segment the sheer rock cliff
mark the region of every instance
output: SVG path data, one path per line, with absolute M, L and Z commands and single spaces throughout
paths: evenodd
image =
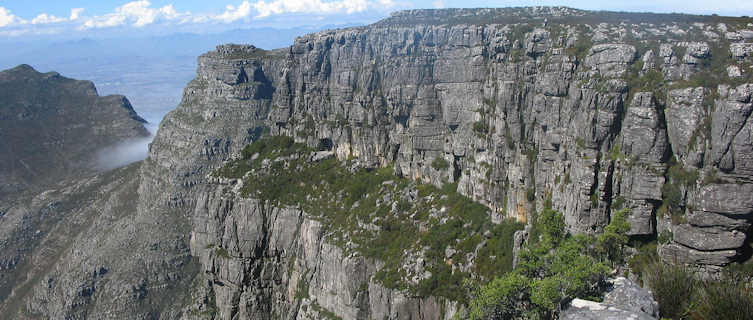
M 103 200 L 93 225 L 83 230 L 72 249 L 62 250 L 53 267 L 20 291 L 19 315 L 57 318 L 312 319 L 331 317 L 347 319 L 451 319 L 460 303 L 435 296 L 419 297 L 374 280 L 382 262 L 360 256 L 335 243 L 323 224 L 299 207 L 277 206 L 241 194 L 237 182 L 216 178 L 211 174 L 239 155 L 243 147 L 264 134 L 291 136 L 298 142 L 331 150 L 335 157 L 366 167 L 393 167 L 397 175 L 433 184 L 457 183 L 457 191 L 489 207 L 495 223 L 507 218 L 529 223 L 546 201 L 564 214 L 569 232 L 599 234 L 616 208 L 630 208 L 631 237 L 660 240 L 659 253 L 666 261 L 694 265 L 711 272 L 734 261 L 747 259 L 753 199 L 753 138 L 752 20 L 745 18 L 593 12 L 564 8 L 533 7 L 510 9 L 460 9 L 403 11 L 370 26 L 326 31 L 298 38 L 290 48 L 264 50 L 248 45 L 223 45 L 199 57 L 197 76 L 185 89 L 181 105 L 163 120 L 146 161 L 132 168 L 129 191 L 113 189 L 110 203 Z M 106 206 L 132 194 L 125 212 Z M 440 157 L 448 166 L 431 165 Z

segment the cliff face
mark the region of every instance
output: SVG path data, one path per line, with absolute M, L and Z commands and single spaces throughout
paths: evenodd
M 743 111 L 751 106 L 749 20 L 717 21 L 710 17 L 604 15 L 562 8 L 513 10 L 407 11 L 369 27 L 322 32 L 300 38 L 288 50 L 262 51 L 252 47 L 228 45 L 200 57 L 198 78 L 187 88 L 183 106 L 174 113 L 225 132 L 202 137 L 202 170 L 189 170 L 180 180 L 183 186 L 201 184 L 201 177 L 221 159 L 237 152 L 264 124 L 275 134 L 290 136 L 311 146 L 329 145 L 338 159 L 355 159 L 360 165 L 376 167 L 392 164 L 399 175 L 436 184 L 458 182 L 458 191 L 490 207 L 495 221 L 509 216 L 525 223 L 548 198 L 564 215 L 571 232 L 597 233 L 607 224 L 614 209 L 629 207 L 632 236 L 661 238 L 660 255 L 669 261 L 701 265 L 710 270 L 744 257 L 751 205 L 749 112 Z M 341 251 L 321 241 L 327 238 L 302 211 L 282 208 L 267 211 L 232 192 L 210 191 L 196 207 L 192 252 L 201 259 L 205 274 L 219 282 L 204 289 L 215 298 L 219 316 L 278 314 L 306 319 L 305 305 L 313 303 L 346 318 L 373 318 L 386 308 L 392 318 L 408 317 L 411 313 L 454 309 L 418 299 L 403 311 L 394 304 L 405 299 L 398 293 L 373 293 L 373 264 L 342 258 Z M 310 284 L 305 300 L 294 295 L 301 273 Z M 228 260 L 217 257 L 214 245 L 227 249 Z M 432 166 L 435 158 L 443 158 L 450 166 Z M 264 223 L 239 222 L 240 217 L 251 217 Z M 222 101 L 198 103 L 207 97 L 222 97 Z M 330 270 L 332 260 L 345 269 Z M 291 237 L 276 230 L 295 230 Z M 160 143 L 174 144 L 158 137 L 154 150 Z M 241 115 L 254 117 L 251 125 Z M 192 138 L 188 131 L 171 128 Z M 378 304 L 387 295 L 387 306 Z M 292 273 L 283 269 L 293 263 Z
M 662 24 L 637 23 L 644 17 L 626 15 L 620 24 L 576 24 L 594 19 L 594 14 L 565 8 L 533 8 L 516 10 L 417 11 L 401 13 L 374 26 L 317 33 L 299 39 L 288 51 L 262 52 L 249 47 L 225 46 L 200 58 L 199 78 L 187 89 L 189 100 L 201 90 L 232 95 L 234 104 L 245 105 L 276 134 L 288 135 L 313 146 L 325 140 L 341 160 L 353 156 L 364 166 L 383 166 L 394 162 L 397 174 L 434 183 L 459 182 L 459 191 L 491 207 L 498 217 L 513 217 L 523 221 L 550 196 L 555 209 L 563 211 L 570 231 L 596 233 L 608 222 L 611 210 L 622 205 L 631 208 L 632 235 L 678 234 L 664 252 L 692 259 L 705 256 L 721 265 L 734 259 L 747 231 L 746 215 L 750 212 L 750 141 L 749 137 L 750 77 L 750 26 L 740 21 L 709 21 L 709 17 L 687 17 Z M 206 140 L 204 154 L 231 153 L 248 140 L 248 132 Z M 226 105 L 202 104 L 200 113 L 206 122 L 216 117 L 235 118 L 233 109 L 225 111 Z M 714 234 L 720 239 L 735 239 L 709 246 L 685 237 L 700 233 Z M 438 156 L 452 165 L 439 171 L 430 164 Z M 441 19 L 458 16 L 458 24 Z M 504 24 L 508 17 L 518 24 Z M 410 24 L 413 17 L 424 23 Z
M 330 145 L 338 159 L 355 158 L 361 165 L 378 167 L 393 164 L 399 175 L 437 184 L 457 182 L 459 191 L 492 208 L 495 221 L 508 216 L 526 222 L 548 197 L 564 215 L 571 232 L 598 233 L 608 222 L 613 209 L 630 207 L 631 235 L 661 238 L 660 255 L 668 261 L 704 265 L 708 270 L 745 257 L 743 246 L 748 233 L 751 202 L 749 112 L 743 111 L 751 106 L 749 22 L 712 21 L 702 17 L 644 22 L 658 17 L 618 17 L 619 24 L 601 20 L 585 26 L 575 21 L 595 19 L 592 13 L 556 8 L 514 10 L 423 11 L 400 13 L 374 26 L 317 33 L 298 39 L 288 51 L 263 52 L 244 46 L 224 46 L 200 58 L 199 82 L 219 86 L 203 92 L 233 92 L 238 102 L 267 113 L 265 123 L 273 134 L 288 135 L 309 145 Z M 309 299 L 348 319 L 360 315 L 342 308 L 362 304 L 360 317 L 375 317 L 374 295 L 323 286 L 309 288 Z M 199 239 L 214 236 L 233 258 L 249 251 L 233 244 L 234 233 L 228 230 L 239 223 L 215 218 L 238 213 L 234 206 L 221 202 L 226 211 L 209 210 L 215 222 L 200 221 Z M 244 305 L 248 275 L 225 267 L 225 262 L 204 262 L 205 271 L 238 286 L 214 287 L 216 299 Z M 279 249 L 271 233 L 258 246 L 277 253 L 275 260 L 309 251 L 311 245 L 299 241 L 311 238 L 311 229 L 299 215 L 285 219 L 298 237 Z M 288 300 L 296 285 L 294 279 L 272 272 L 281 283 Z M 333 283 L 364 284 L 369 268 Z M 231 154 L 249 134 L 228 138 Z M 304 263 L 319 282 L 329 272 Z M 279 230 L 277 214 L 267 213 L 270 230 Z M 214 105 L 204 105 L 203 115 L 225 114 Z M 435 158 L 442 158 L 451 165 L 442 169 L 431 166 Z M 337 292 L 344 300 L 333 304 L 328 291 Z M 202 257 L 201 246 L 192 245 L 194 254 Z M 223 317 L 235 314 L 232 308 L 219 312 Z M 320 261 L 333 261 L 316 251 Z M 236 201 L 232 193 L 224 201 Z M 284 299 L 271 305 L 285 305 Z M 245 302 L 246 307 L 260 304 Z
M 302 206 L 274 205 L 240 191 L 239 181 L 214 178 L 211 174 L 265 132 L 293 137 L 297 142 L 330 151 L 340 160 L 350 160 L 362 167 L 393 166 L 397 175 L 433 184 L 457 183 L 457 191 L 487 206 L 494 223 L 510 218 L 529 223 L 546 201 L 564 213 L 570 232 L 599 233 L 615 209 L 630 207 L 631 235 L 643 239 L 659 238 L 662 259 L 703 266 L 707 271 L 747 257 L 746 245 L 753 211 L 753 139 L 751 62 L 753 26 L 749 19 L 669 15 L 598 13 L 562 8 L 499 9 L 406 11 L 367 27 L 320 32 L 297 39 L 291 47 L 267 52 L 250 46 L 224 45 L 200 57 L 197 77 L 186 87 L 181 105 L 164 119 L 139 173 L 136 207 L 118 220 L 119 231 L 103 235 L 95 227 L 83 232 L 98 241 L 61 257 L 53 277 L 67 286 L 56 286 L 40 280 L 25 305 L 28 314 L 64 316 L 73 314 L 112 318 L 232 318 L 305 319 L 336 316 L 348 319 L 450 319 L 458 306 L 452 299 L 415 295 L 374 280 L 384 261 L 367 258 L 339 243 L 327 225 Z M 418 279 L 427 278 L 425 266 L 405 265 Z M 85 299 L 73 299 L 81 294 L 66 287 L 92 288 Z M 91 268 L 99 265 L 110 271 L 92 275 Z M 99 252 L 110 250 L 131 254 L 102 256 Z M 176 294 L 180 299 L 164 300 L 165 294 Z M 424 261 L 420 252 L 410 261 Z

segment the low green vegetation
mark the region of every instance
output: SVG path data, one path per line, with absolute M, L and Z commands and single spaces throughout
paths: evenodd
M 296 287 L 295 298 L 298 299 L 304 299 L 309 297 L 309 284 L 307 276 L 308 271 L 304 271 L 304 272 L 300 277 Z
M 585 141 L 584 139 L 580 137 L 576 137 L 575 139 L 576 145 L 579 149 L 584 149 L 586 148 Z
M 321 306 L 316 302 L 312 304 L 312 309 L 316 312 L 317 312 L 321 319 L 332 320 L 342 320 L 342 318 L 336 315 L 336 314 L 329 310 Z
M 725 182 L 719 177 L 716 169 L 712 167 L 706 171 L 706 172 L 701 182 L 702 185 L 717 184 Z
M 665 94 L 665 83 L 663 74 L 659 71 L 653 69 L 649 70 L 642 74 L 640 70 L 643 66 L 643 62 L 637 62 L 631 66 L 631 68 L 627 74 L 627 82 L 629 89 L 629 96 L 627 102 L 632 101 L 632 97 L 639 92 L 651 92 L 655 98 L 663 99 Z
M 526 200 L 531 203 L 533 203 L 536 199 L 536 193 L 535 188 L 531 187 L 531 188 L 526 189 Z
M 753 279 L 749 266 L 733 265 L 729 267 L 720 275 L 719 279 L 710 279 L 700 280 L 689 268 L 679 265 L 665 263 L 656 260 L 643 270 L 643 278 L 651 289 L 656 299 L 659 303 L 661 317 L 668 319 L 753 319 L 753 291 L 749 284 Z
M 605 227 L 603 232 L 596 237 L 596 245 L 597 253 L 615 266 L 622 265 L 625 261 L 626 258 L 624 249 L 628 241 L 627 233 L 631 228 L 630 224 L 627 220 L 629 213 L 629 209 L 619 209 L 613 213 L 611 222 Z
M 566 53 L 571 56 L 575 56 L 579 62 L 579 63 L 583 63 L 589 51 L 593 45 L 592 39 L 585 32 L 584 28 L 580 27 L 579 30 L 577 40 L 574 46 L 567 48 Z
M 481 136 L 485 135 L 489 133 L 489 126 L 485 121 L 481 120 L 480 120 L 473 123 L 472 129 L 477 135 L 481 135 Z
M 661 241 L 654 240 L 646 242 L 634 241 L 630 246 L 637 249 L 637 253 L 628 259 L 628 266 L 632 272 L 638 276 L 640 281 L 642 281 L 642 276 L 647 269 L 656 261 L 659 259 L 657 252 L 657 244 L 662 242 Z
M 621 264 L 623 248 L 627 243 L 626 233 L 630 228 L 626 220 L 627 210 L 617 211 L 603 234 L 597 237 L 582 235 L 571 235 L 566 232 L 564 218 L 560 213 L 547 207 L 539 213 L 534 224 L 538 230 L 538 241 L 529 241 L 529 246 L 520 252 L 519 261 L 514 271 L 497 278 L 485 285 L 475 288 L 466 315 L 469 319 L 550 319 L 555 318 L 562 304 L 576 297 L 594 300 L 600 300 L 605 287 L 607 275 L 612 264 Z
M 669 163 L 669 167 L 666 174 L 666 181 L 662 188 L 662 195 L 663 201 L 661 206 L 658 210 L 660 215 L 670 215 L 674 221 L 680 221 L 683 214 L 685 193 L 684 191 L 696 185 L 699 175 L 697 170 L 693 168 L 687 169 L 673 158 Z
M 216 254 L 216 256 L 227 259 L 230 258 L 229 252 L 224 248 L 216 248 L 215 252 Z
M 512 270 L 513 233 L 523 228 L 521 224 L 511 221 L 492 224 L 488 208 L 456 192 L 457 184 L 447 183 L 441 188 L 428 184 L 423 184 L 396 176 L 391 167 L 374 169 L 359 168 L 349 161 L 340 161 L 334 158 L 311 162 L 314 149 L 294 142 L 290 137 L 263 137 L 244 149 L 239 159 L 218 170 L 215 174 L 222 177 L 243 179 L 242 195 L 259 199 L 266 205 L 299 207 L 313 218 L 322 222 L 329 242 L 343 248 L 346 254 L 355 253 L 384 262 L 383 266 L 376 272 L 375 279 L 387 287 L 408 291 L 413 296 L 438 296 L 457 301 L 468 301 L 464 285 L 475 273 L 474 281 L 487 281 Z M 409 265 L 423 256 L 425 270 L 432 274 L 415 283 L 407 280 L 416 276 Z M 436 160 L 436 167 L 441 168 L 449 163 Z M 470 272 L 461 272 L 461 266 L 471 266 Z M 479 258 L 474 261 L 469 260 L 477 250 Z
M 437 170 L 441 170 L 440 171 L 448 169 L 450 166 L 449 162 L 444 159 L 443 157 L 439 156 L 432 161 L 432 167 Z

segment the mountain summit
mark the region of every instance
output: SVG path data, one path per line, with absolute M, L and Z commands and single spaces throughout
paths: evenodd
M 55 72 L 43 73 L 38 72 L 28 65 L 22 65 L 0 72 L 0 195 L 26 190 L 40 191 L 43 187 L 87 173 L 96 172 L 96 155 L 99 150 L 125 140 L 134 138 L 147 137 L 150 133 L 144 128 L 145 121 L 138 116 L 127 99 L 118 95 L 99 97 L 93 82 L 66 78 Z

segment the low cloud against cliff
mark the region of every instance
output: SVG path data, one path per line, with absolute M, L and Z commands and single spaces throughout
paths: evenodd
M 94 165 L 97 170 L 109 170 L 121 167 L 147 158 L 148 154 L 149 145 L 154 138 L 156 131 L 156 125 L 152 124 L 146 124 L 145 126 L 151 134 L 147 137 L 127 140 L 101 150 L 96 155 Z

